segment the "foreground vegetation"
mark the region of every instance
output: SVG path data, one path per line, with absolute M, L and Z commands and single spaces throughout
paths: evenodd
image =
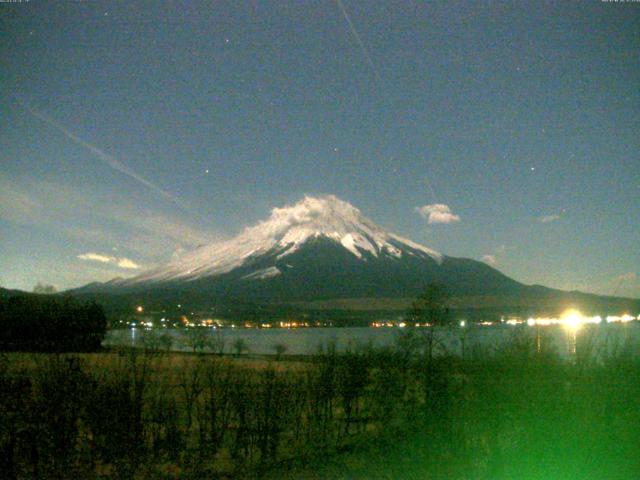
M 55 297 L 57 296 L 22 294 L 0 299 L 0 351 L 61 352 L 69 351 L 80 352 L 91 352 L 99 349 L 106 333 L 107 321 L 103 308 L 95 303 L 82 303 L 69 296 Z
M 158 349 L 92 354 L 4 354 L 0 361 L 0 468 L 3 478 L 296 478 L 599 479 L 634 479 L 640 472 L 640 360 L 630 347 L 603 356 L 579 345 L 576 361 L 560 360 L 546 342 L 539 343 L 522 329 L 506 347 L 490 351 L 467 351 L 463 359 L 438 351 L 438 339 L 410 330 L 393 349 L 355 348 L 341 354 L 329 345 L 307 362 L 252 360 L 197 354 L 170 354 Z

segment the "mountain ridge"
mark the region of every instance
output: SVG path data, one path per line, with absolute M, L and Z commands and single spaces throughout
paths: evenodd
M 546 287 L 524 285 L 483 262 L 465 258 L 450 257 L 384 229 L 363 215 L 358 209 L 334 196 L 316 197 L 305 196 L 300 202 L 286 207 L 273 209 L 268 219 L 245 229 L 237 236 L 229 240 L 200 247 L 162 266 L 128 279 L 111 281 L 104 284 L 90 284 L 74 291 L 81 295 L 98 295 L 165 305 L 187 303 L 202 308 L 222 304 L 279 305 L 312 305 L 316 302 L 329 302 L 352 298 L 391 299 L 416 297 L 428 283 L 444 284 L 454 298 L 477 298 L 480 305 L 490 298 L 492 306 L 536 310 L 539 305 L 545 308 L 554 303 L 560 308 L 568 307 L 578 299 L 592 307 L 598 304 L 627 304 L 640 306 L 640 302 L 551 289 Z

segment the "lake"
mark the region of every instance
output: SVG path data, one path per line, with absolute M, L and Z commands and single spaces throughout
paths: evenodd
M 634 322 L 591 325 L 582 325 L 578 328 L 568 328 L 560 325 L 538 326 L 500 324 L 489 326 L 479 326 L 473 325 L 464 327 L 436 328 L 435 335 L 448 351 L 458 354 L 478 348 L 495 348 L 517 338 L 529 337 L 533 345 L 551 345 L 562 357 L 571 357 L 588 349 L 594 352 L 613 352 L 627 344 L 637 347 L 640 340 L 640 322 Z M 225 353 L 233 353 L 233 343 L 242 338 L 250 354 L 274 354 L 276 345 L 284 345 L 288 355 L 307 355 L 316 353 L 320 346 L 335 343 L 338 350 L 342 351 L 351 346 L 370 344 L 377 346 L 390 346 L 395 344 L 399 335 L 406 332 L 406 328 L 336 327 L 330 328 L 282 328 L 260 329 L 236 328 L 209 328 L 200 330 L 211 340 L 223 340 Z M 157 329 L 153 331 L 138 328 L 109 330 L 103 344 L 107 346 L 124 346 L 143 347 L 147 336 L 168 333 L 172 339 L 171 349 L 175 351 L 191 351 L 187 330 L 181 329 Z M 419 335 L 428 333 L 429 328 L 418 328 L 415 332 Z

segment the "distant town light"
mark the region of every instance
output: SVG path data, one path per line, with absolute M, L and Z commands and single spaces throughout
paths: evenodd
M 137 305 L 136 310 L 138 313 L 142 313 L 144 310 L 143 306 L 138 306 Z
M 606 320 L 608 324 L 609 323 L 618 322 L 624 323 L 629 322 L 636 319 L 634 317 L 626 313 L 621 316 L 607 316 Z M 640 320 L 640 315 L 639 318 Z

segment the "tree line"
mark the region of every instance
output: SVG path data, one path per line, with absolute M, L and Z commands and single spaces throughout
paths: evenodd
M 20 295 L 0 300 L 0 350 L 10 351 L 57 352 L 69 351 L 74 352 L 86 352 L 98 350 L 106 332 L 107 322 L 105 314 L 101 306 L 95 303 L 82 304 L 70 296 L 61 297 L 34 295 Z

